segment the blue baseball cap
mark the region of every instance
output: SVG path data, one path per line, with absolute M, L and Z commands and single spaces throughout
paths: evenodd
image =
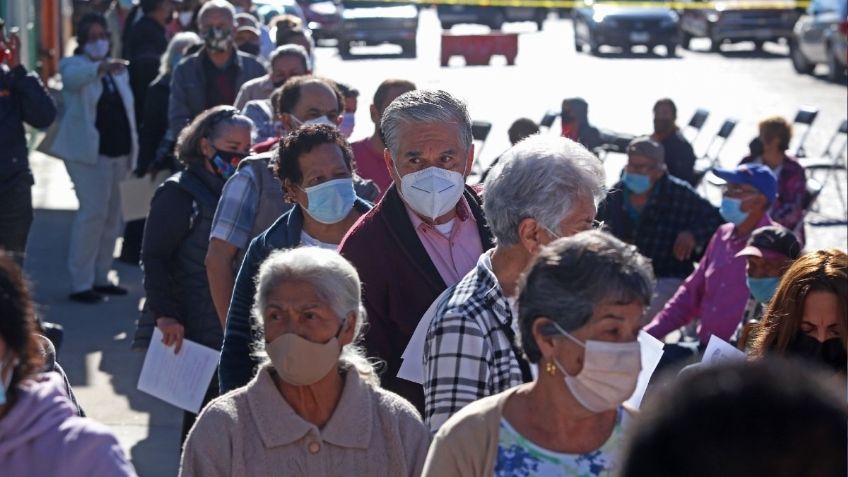
M 769 203 L 773 203 L 777 196 L 777 190 L 778 186 L 776 177 L 769 167 L 758 164 L 741 164 L 735 169 L 714 168 L 712 171 L 715 175 L 729 183 L 751 185 L 766 197 Z

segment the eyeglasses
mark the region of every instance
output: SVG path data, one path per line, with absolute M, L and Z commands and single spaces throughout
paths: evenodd
M 759 191 L 755 189 L 738 184 L 726 184 L 722 186 L 722 193 L 727 196 L 740 198 L 754 195 L 759 193 Z

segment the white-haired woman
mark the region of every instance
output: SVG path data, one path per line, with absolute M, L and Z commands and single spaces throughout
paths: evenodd
M 378 387 L 376 373 L 357 345 L 365 321 L 359 276 L 353 266 L 334 251 L 308 247 L 273 253 L 261 266 L 258 277 L 254 313 L 264 332 L 266 353 L 270 362 L 264 365 L 250 383 L 215 400 L 205 408 L 188 437 L 182 458 L 180 476 L 246 476 L 274 474 L 292 476 L 404 476 L 420 474 L 429 443 L 429 435 L 413 406 L 401 398 Z
M 622 404 L 634 393 L 641 366 L 641 353 L 637 338 L 641 317 L 650 301 L 655 281 L 649 261 L 631 246 L 603 232 L 588 231 L 555 241 L 538 254 L 519 286 L 519 325 L 523 351 L 529 361 L 539 366 L 539 373 L 535 380 L 470 404 L 451 417 L 437 432 L 425 463 L 424 475 L 437 477 L 512 476 L 547 477 L 603 477 L 615 475 L 629 417 Z

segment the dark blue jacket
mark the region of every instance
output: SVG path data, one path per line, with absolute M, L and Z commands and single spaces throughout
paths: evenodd
M 219 381 L 222 394 L 247 384 L 253 376 L 259 360 L 254 357 L 253 344 L 262 342 L 262 334 L 251 314 L 256 289 L 254 280 L 263 261 L 275 250 L 294 248 L 300 245 L 303 226 L 303 212 L 301 207 L 296 205 L 277 219 L 270 227 L 252 240 L 246 252 L 236 280 L 228 313 L 225 333 L 219 368 Z M 372 204 L 357 197 L 354 208 L 363 215 L 372 209 Z
M 20 65 L 10 70 L 4 65 L 0 65 L 0 192 L 25 175 L 31 180 L 28 159 L 28 151 L 24 123 L 39 129 L 47 128 L 56 117 L 56 107 L 50 94 L 36 74 L 28 74 L 25 68 Z
M 641 254 L 651 259 L 655 274 L 659 278 L 686 278 L 694 269 L 694 262 L 699 260 L 716 229 L 724 222 L 716 208 L 700 195 L 686 182 L 667 173 L 655 183 L 651 194 L 638 219 L 634 220 L 628 211 L 628 203 L 627 192 L 623 183 L 619 182 L 612 188 L 598 208 L 597 220 L 604 221 L 610 232 L 619 239 L 635 245 Z M 673 248 L 678 234 L 683 231 L 691 232 L 696 241 L 696 249 L 690 260 L 678 261 L 673 254 Z

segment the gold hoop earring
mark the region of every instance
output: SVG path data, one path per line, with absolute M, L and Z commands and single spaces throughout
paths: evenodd
M 555 365 L 551 362 L 547 362 L 545 365 L 544 369 L 549 375 L 554 376 L 556 373 L 557 369 Z

